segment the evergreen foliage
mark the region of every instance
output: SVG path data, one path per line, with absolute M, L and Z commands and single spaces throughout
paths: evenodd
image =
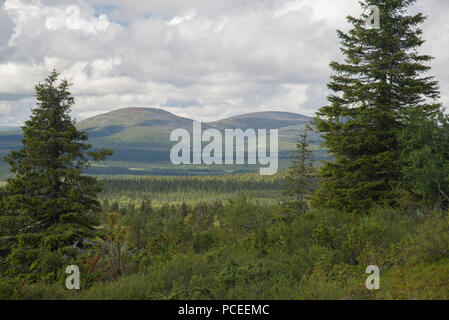
M 309 126 L 305 126 L 304 133 L 300 134 L 300 139 L 296 147 L 296 152 L 292 157 L 292 163 L 286 175 L 285 182 L 285 188 L 283 193 L 286 198 L 287 207 L 295 213 L 305 213 L 308 209 L 308 200 L 314 189 L 314 182 L 315 172 L 314 163 L 312 159 L 313 154 L 309 147 L 310 140 L 308 142 L 309 132 L 313 129 Z
M 404 122 L 405 126 L 400 135 L 402 170 L 405 180 L 404 187 L 415 196 L 416 201 L 422 202 L 429 207 L 434 207 L 436 210 L 449 209 L 449 116 L 445 114 L 442 110 L 430 116 L 424 114 L 418 110 L 410 110 L 407 114 Z

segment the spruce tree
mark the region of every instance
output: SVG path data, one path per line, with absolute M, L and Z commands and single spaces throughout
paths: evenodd
M 290 210 L 294 213 L 303 213 L 307 211 L 309 198 L 313 191 L 314 187 L 315 169 L 312 157 L 313 153 L 309 148 L 310 141 L 308 141 L 309 133 L 312 129 L 310 126 L 306 126 L 303 133 L 300 135 L 300 139 L 296 147 L 296 151 L 292 157 L 293 161 L 287 173 L 285 183 L 285 189 L 283 193 L 286 198 L 286 204 L 289 210 Z
M 397 138 L 403 127 L 403 120 L 408 109 L 419 110 L 424 117 L 434 115 L 442 106 L 434 101 L 439 98 L 439 83 L 425 73 L 431 68 L 426 65 L 433 57 L 419 54 L 418 49 L 423 43 L 421 25 L 427 18 L 421 13 L 411 15 L 406 11 L 416 0 L 366 0 L 360 2 L 365 12 L 360 18 L 348 16 L 348 20 L 352 25 L 352 29 L 348 32 L 337 31 L 341 44 L 341 50 L 345 58 L 344 63 L 332 62 L 329 67 L 334 71 L 328 86 L 332 92 L 328 97 L 329 105 L 320 109 L 315 120 L 316 129 L 323 135 L 324 144 L 334 159 L 324 163 L 319 174 L 322 179 L 320 190 L 315 194 L 313 202 L 316 206 L 331 207 L 347 211 L 364 211 L 374 204 L 394 204 L 395 192 L 402 179 L 399 157 L 402 152 Z M 378 6 L 380 13 L 380 28 L 371 28 L 366 22 L 370 6 Z
M 95 178 L 83 175 L 83 171 L 93 162 L 105 160 L 107 156 L 112 154 L 112 150 L 91 150 L 91 145 L 87 144 L 88 135 L 77 130 L 75 123 L 70 116 L 71 108 L 74 104 L 74 99 L 69 91 L 70 83 L 66 80 L 58 81 L 58 72 L 54 70 L 44 82 L 35 86 L 37 105 L 32 111 L 32 115 L 22 128 L 24 137 L 22 141 L 23 147 L 19 150 L 13 151 L 5 158 L 15 176 L 9 179 L 5 188 L 6 193 L 1 204 L 0 219 L 0 257 L 3 267 L 9 269 L 10 274 L 31 275 L 31 279 L 54 278 L 63 266 L 76 256 L 78 250 L 72 247 L 76 241 L 96 237 L 97 214 L 101 209 L 96 197 L 101 187 Z
M 405 119 L 405 126 L 400 135 L 400 141 L 402 152 L 401 158 L 402 162 L 402 172 L 406 181 L 407 190 L 413 197 L 413 204 L 421 204 L 436 210 L 449 209 L 449 116 L 442 110 L 434 115 L 433 117 L 425 116 L 418 110 L 409 110 Z

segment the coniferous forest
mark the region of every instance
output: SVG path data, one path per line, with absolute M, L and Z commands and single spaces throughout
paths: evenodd
M 47 78 L 35 86 L 36 105 L 22 129 L 23 137 L 21 148 L 10 152 L 5 159 L 12 173 L 0 190 L 0 299 L 64 299 L 239 300 L 244 299 L 304 300 L 449 299 L 449 116 L 440 101 L 440 87 L 429 66 L 432 57 L 419 53 L 425 39 L 421 27 L 427 17 L 422 13 L 411 14 L 407 10 L 416 0 L 361 0 L 362 7 L 378 6 L 381 18 L 380 28 L 368 28 L 365 23 L 368 16 L 348 17 L 350 31 L 337 31 L 344 60 L 331 63 L 328 104 L 320 108 L 311 124 L 297 134 L 297 145 L 289 167 L 271 176 L 247 173 L 218 176 L 165 177 L 161 176 L 98 176 L 86 174 L 87 169 L 108 159 L 115 151 L 91 147 L 88 134 L 77 128 L 71 114 L 75 99 L 70 90 L 71 84 L 54 69 Z M 314 160 L 309 138 L 312 133 L 321 135 L 330 159 L 319 162 Z M 81 277 L 80 290 L 67 290 L 67 266 L 78 266 Z M 370 265 L 380 269 L 380 288 L 369 288 L 367 269 Z

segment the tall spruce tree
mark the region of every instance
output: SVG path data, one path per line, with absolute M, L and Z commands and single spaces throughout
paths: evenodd
M 313 154 L 309 148 L 310 144 L 309 137 L 309 132 L 313 129 L 307 125 L 301 135 L 300 133 L 300 139 L 297 144 L 295 153 L 292 157 L 292 163 L 287 173 L 285 183 L 285 189 L 283 193 L 286 199 L 286 205 L 288 209 L 297 214 L 305 213 L 308 209 L 308 202 L 310 197 L 313 192 L 314 188 L 315 169 L 312 158 Z
M 37 105 L 32 111 L 32 116 L 23 127 L 23 148 L 12 152 L 5 158 L 15 176 L 8 180 L 0 210 L 0 257 L 3 267 L 8 269 L 11 274 L 30 275 L 33 279 L 54 278 L 60 268 L 77 254 L 77 250 L 71 246 L 77 241 L 95 236 L 97 221 L 96 214 L 101 209 L 96 197 L 101 188 L 95 178 L 83 175 L 83 170 L 93 162 L 105 160 L 107 156 L 112 154 L 112 150 L 91 150 L 91 145 L 87 144 L 88 137 L 86 133 L 78 131 L 70 116 L 71 108 L 74 104 L 74 99 L 69 91 L 70 83 L 65 80 L 59 81 L 57 73 L 54 69 L 50 76 L 42 83 L 35 86 Z
M 315 120 L 316 129 L 324 136 L 324 144 L 332 155 L 334 159 L 323 164 L 319 174 L 322 179 L 321 187 L 314 197 L 313 202 L 316 206 L 331 207 L 347 211 L 363 211 L 375 204 L 394 204 L 395 191 L 402 179 L 399 161 L 401 152 L 398 136 L 403 127 L 404 113 L 411 108 L 418 110 L 425 117 L 434 115 L 442 106 L 435 101 L 439 98 L 439 87 L 434 78 L 425 74 L 431 68 L 426 65 L 433 57 L 419 54 L 418 49 L 423 43 L 421 25 L 426 18 L 422 13 L 411 15 L 406 11 L 417 0 L 366 0 L 360 2 L 366 13 L 359 18 L 348 16 L 348 20 L 354 27 L 348 32 L 337 31 L 341 44 L 341 50 L 345 57 L 344 63 L 332 62 L 330 66 L 334 73 L 328 86 L 334 92 L 327 98 L 330 104 L 320 109 Z M 370 6 L 378 6 L 380 13 L 380 29 L 373 28 L 366 24 Z

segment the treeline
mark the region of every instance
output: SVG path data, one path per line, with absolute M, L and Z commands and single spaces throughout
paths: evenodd
M 213 176 L 199 177 L 163 177 L 159 176 L 149 177 L 107 178 L 99 180 L 103 183 L 103 192 L 99 195 L 103 198 L 112 198 L 115 196 L 128 196 L 134 199 L 141 199 L 154 193 L 162 193 L 183 192 L 187 190 L 191 192 L 200 191 L 204 191 L 220 193 L 229 193 L 243 191 L 248 192 L 258 190 L 283 190 L 284 172 L 273 176 L 261 176 L 257 174 L 245 174 L 211 177 Z
M 232 199 L 245 195 L 257 201 L 265 203 L 280 203 L 282 199 L 282 193 L 286 171 L 282 170 L 273 176 L 262 176 L 252 173 L 236 174 L 224 176 L 192 176 L 184 177 L 174 176 L 170 177 L 160 176 L 141 177 L 131 176 L 122 176 L 118 178 L 104 177 L 100 180 L 103 186 L 103 191 L 98 195 L 106 210 L 117 210 L 117 206 L 140 206 L 142 199 L 151 200 L 153 206 L 162 206 L 167 203 L 179 205 L 183 203 L 192 205 L 201 202 L 210 203 Z

